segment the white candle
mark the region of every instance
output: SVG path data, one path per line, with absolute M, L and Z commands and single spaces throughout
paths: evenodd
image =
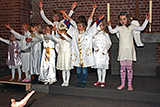
M 150 0 L 149 3 L 149 14 L 150 18 L 149 19 L 149 23 L 152 23 L 152 0 Z
M 107 3 L 107 22 L 111 21 L 110 20 L 110 3 Z

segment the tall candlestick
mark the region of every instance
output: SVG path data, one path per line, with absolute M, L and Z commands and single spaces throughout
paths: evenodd
M 149 32 L 151 32 L 151 28 L 152 18 L 152 0 L 150 0 L 149 3 L 149 17 L 150 15 L 149 20 Z
M 149 14 L 150 18 L 149 19 L 149 23 L 152 23 L 152 0 L 150 0 L 149 3 Z
M 110 3 L 107 3 L 107 22 L 111 21 L 110 20 Z

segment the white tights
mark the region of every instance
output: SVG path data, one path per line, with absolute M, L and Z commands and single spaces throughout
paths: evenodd
M 12 78 L 15 78 L 15 68 L 12 68 L 11 73 L 12 71 Z M 21 79 L 21 71 L 20 67 L 16 68 L 18 69 L 19 79 Z
M 106 75 L 106 71 L 107 70 L 98 68 L 97 70 L 98 78 L 98 82 L 103 83 L 105 82 Z
M 69 83 L 70 75 L 70 71 L 68 70 L 63 70 L 62 73 L 63 83 Z

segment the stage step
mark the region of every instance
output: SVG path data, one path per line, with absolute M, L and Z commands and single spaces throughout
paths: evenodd
M 60 80 L 59 82 L 49 86 L 49 93 L 66 95 L 81 96 L 88 97 L 101 98 L 105 98 L 121 100 L 141 101 L 152 102 L 160 102 L 160 79 L 156 77 L 143 77 L 135 76 L 133 80 L 133 85 L 134 89 L 133 91 L 129 91 L 128 92 L 127 87 L 124 89 L 119 91 L 115 88 L 120 84 L 120 78 L 119 76 L 115 76 L 109 75 L 106 80 L 107 86 L 104 88 L 96 87 L 92 84 L 96 81 L 97 78 L 96 73 L 89 73 L 88 78 L 87 84 L 86 88 L 78 88 L 74 86 L 76 83 L 76 74 L 72 74 L 70 83 L 69 87 L 62 87 L 60 86 L 62 82 Z

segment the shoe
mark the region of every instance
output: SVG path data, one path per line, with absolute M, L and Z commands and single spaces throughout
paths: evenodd
M 80 81 L 79 83 L 78 81 L 75 86 L 76 87 L 80 87 L 81 85 Z
M 19 78 L 18 81 L 21 81 L 23 79 Z
M 132 91 L 133 89 L 133 87 L 132 86 L 128 86 L 128 90 Z
M 51 85 L 55 82 L 49 82 L 49 85 Z
M 87 87 L 86 86 L 86 83 L 81 83 L 80 87 L 83 88 Z
M 126 86 L 120 85 L 120 86 L 116 88 L 119 90 L 121 90 Z
M 67 88 L 69 85 L 69 83 L 66 82 L 65 85 Z
M 49 82 L 44 82 L 44 85 L 47 85 L 48 83 Z
M 22 82 L 26 82 L 27 79 L 23 79 Z
M 65 82 L 64 81 L 61 85 L 61 86 L 65 86 Z
M 99 86 L 101 83 L 97 81 L 94 83 L 94 86 Z
M 100 87 L 103 88 L 105 87 L 105 83 L 104 82 L 100 84 Z
M 25 82 L 30 82 L 32 80 L 30 79 L 26 79 Z
M 14 81 L 16 79 L 12 78 L 11 77 L 10 81 Z

